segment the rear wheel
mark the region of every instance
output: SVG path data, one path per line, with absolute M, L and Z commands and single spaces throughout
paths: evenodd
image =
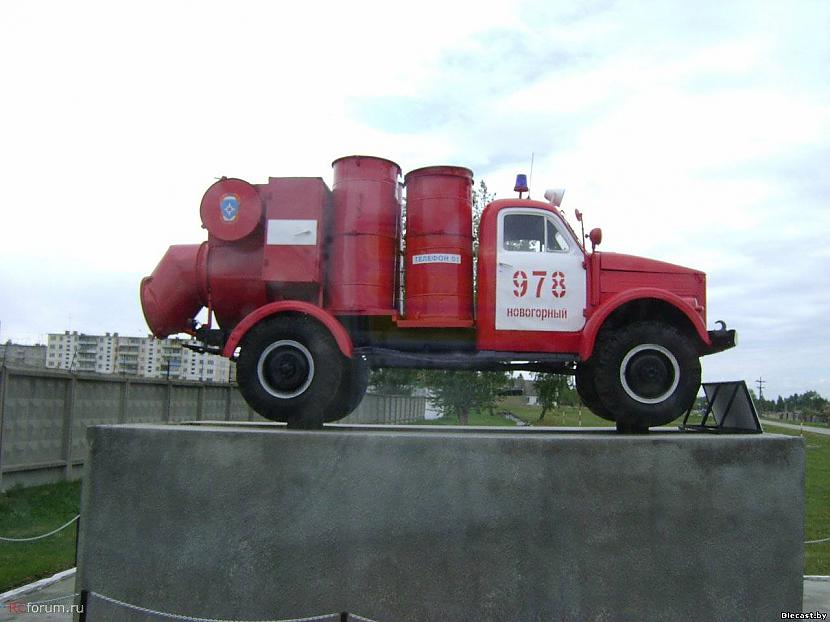
M 661 322 L 640 321 L 607 334 L 597 345 L 593 376 L 599 405 L 614 417 L 618 430 L 635 431 L 668 423 L 684 414 L 693 403 L 700 385 L 701 371 L 696 345 L 693 339 L 674 327 Z
M 330 387 L 340 387 L 347 363 L 329 332 L 313 319 L 306 316 L 278 316 L 263 321 L 252 328 L 243 339 L 237 366 L 237 379 L 240 391 L 248 404 L 262 416 L 272 420 L 287 422 L 290 428 L 319 428 L 335 403 L 337 391 L 332 391 Z
M 369 364 L 363 356 L 356 355 L 349 360 L 334 402 L 325 417 L 325 422 L 330 422 L 340 420 L 355 410 L 365 396 L 369 378 Z

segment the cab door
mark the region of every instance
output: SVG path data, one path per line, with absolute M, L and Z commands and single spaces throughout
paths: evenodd
M 580 331 L 585 323 L 587 288 L 584 254 L 557 214 L 545 210 L 519 207 L 500 210 L 497 228 L 495 330 L 566 332 Z

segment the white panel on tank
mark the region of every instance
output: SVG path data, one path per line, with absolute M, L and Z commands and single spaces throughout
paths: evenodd
M 279 219 L 272 219 L 268 221 L 266 244 L 271 245 L 317 245 L 317 220 Z

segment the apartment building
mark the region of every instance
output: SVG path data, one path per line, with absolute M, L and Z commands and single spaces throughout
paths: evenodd
M 128 375 L 155 378 L 165 378 L 212 382 L 235 382 L 235 364 L 222 357 L 195 352 L 184 347 L 185 340 L 173 339 L 157 339 L 151 336 L 144 337 L 121 336 L 116 333 L 101 335 L 89 335 L 66 331 L 62 334 L 49 334 L 46 356 L 46 367 L 69 370 L 75 372 Z

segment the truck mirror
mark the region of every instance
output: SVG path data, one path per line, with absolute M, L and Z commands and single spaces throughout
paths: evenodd
M 593 228 L 590 232 L 588 237 L 592 245 L 592 251 L 601 243 L 602 239 L 602 232 L 601 228 Z

